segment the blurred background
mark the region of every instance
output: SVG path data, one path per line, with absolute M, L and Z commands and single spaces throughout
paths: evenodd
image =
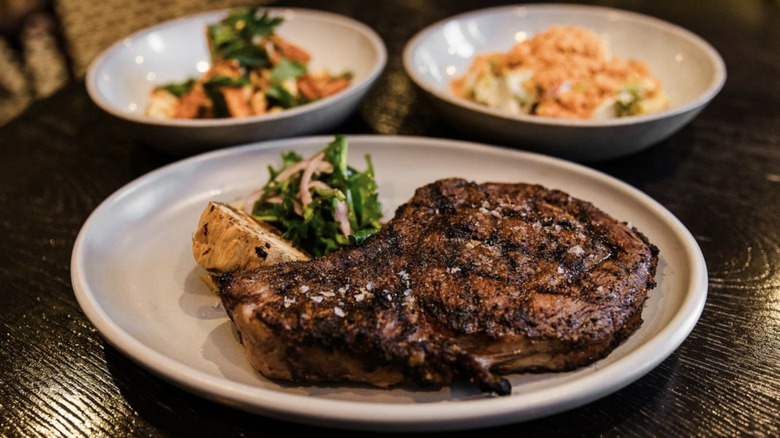
M 276 4 L 276 0 L 19 0 L 0 0 L 0 126 L 11 120 L 37 99 L 46 97 L 58 90 L 71 79 L 82 79 L 92 59 L 113 43 L 136 31 L 167 20 L 203 11 L 239 6 Z M 732 15 L 735 21 L 753 23 L 760 27 L 764 19 L 764 8 L 776 6 L 780 0 L 742 0 L 744 4 Z M 604 0 L 592 2 L 601 5 L 630 9 L 638 4 L 652 4 L 653 0 Z M 420 7 L 435 8 L 440 0 L 408 0 L 401 2 L 407 11 Z M 733 8 L 735 2 L 728 0 L 705 0 L 708 8 Z M 316 8 L 319 1 L 293 3 L 305 3 L 311 8 Z M 717 26 L 729 26 L 729 23 L 718 23 Z M 767 37 L 776 38 L 776 31 Z M 278 1 L 280 6 L 289 2 Z
M 0 126 L 12 119 L 37 99 L 46 97 L 60 88 L 71 78 L 79 78 L 83 76 L 91 60 L 109 45 L 133 32 L 166 20 L 202 11 L 227 7 L 272 3 L 268 0 L 257 1 L 239 0 L 174 0 L 170 1 L 142 0 L 0 0 Z

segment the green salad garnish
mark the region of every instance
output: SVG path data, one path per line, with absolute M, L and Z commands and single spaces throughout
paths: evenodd
M 278 169 L 269 166 L 270 177 L 259 198 L 254 203 L 251 213 L 256 219 L 267 222 L 279 229 L 285 238 L 293 242 L 314 257 L 325 255 L 342 247 L 360 243 L 381 229 L 382 207 L 378 197 L 378 189 L 370 156 L 365 156 L 367 167 L 362 173 L 347 164 L 348 142 L 343 136 L 337 135 L 325 148 L 311 157 L 305 158 L 294 152 L 282 152 L 282 167 Z

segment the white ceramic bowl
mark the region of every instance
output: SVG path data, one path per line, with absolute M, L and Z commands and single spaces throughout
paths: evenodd
M 338 126 L 357 108 L 386 65 L 387 50 L 379 35 L 366 25 L 347 17 L 320 11 L 284 8 L 264 8 L 270 15 L 283 17 L 284 21 L 277 29 L 278 34 L 308 51 L 313 56 L 309 65 L 312 70 L 325 69 L 334 73 L 351 71 L 354 79 L 348 89 L 325 99 L 278 113 L 239 118 L 182 120 L 150 118 L 144 115 L 148 95 L 155 85 L 201 76 L 210 67 L 210 58 L 205 38 L 206 26 L 216 22 L 228 14 L 229 10 L 212 11 L 169 21 L 138 32 L 111 46 L 90 64 L 86 77 L 86 86 L 90 96 L 99 107 L 132 125 L 130 130 L 141 140 L 171 154 L 188 155 L 229 145 L 316 133 Z
M 495 7 L 466 13 L 438 22 L 422 30 L 407 43 L 403 56 L 404 66 L 411 79 L 428 95 L 435 106 L 451 123 L 453 127 L 481 140 L 540 152 L 582 162 L 606 160 L 634 153 L 664 140 L 690 122 L 720 90 L 725 82 L 726 68 L 720 55 L 705 41 L 685 29 L 661 20 L 638 14 L 610 8 L 574 5 L 539 5 Z M 519 35 L 530 37 L 555 25 L 572 25 L 588 29 L 605 39 L 614 54 L 624 59 L 636 59 L 647 63 L 652 74 L 659 78 L 670 99 L 670 109 L 658 113 L 602 121 L 590 120 L 565 120 L 546 117 L 513 114 L 474 103 L 454 96 L 450 91 L 450 81 L 463 75 L 476 54 L 510 50 Z

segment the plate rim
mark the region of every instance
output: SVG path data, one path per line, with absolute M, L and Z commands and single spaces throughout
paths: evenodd
M 225 155 L 291 147 L 296 143 L 317 142 L 325 145 L 333 136 L 319 135 L 257 142 L 203 153 L 165 165 L 129 182 L 114 192 L 97 206 L 84 223 L 76 238 L 71 257 L 71 281 L 79 306 L 104 339 L 129 359 L 171 383 L 203 397 L 253 413 L 311 425 L 362 430 L 423 431 L 461 430 L 521 422 L 565 411 L 586 404 L 616 391 L 642 377 L 673 353 L 689 335 L 698 321 L 706 302 L 708 280 L 705 260 L 697 243 L 685 226 L 668 210 L 643 192 L 616 178 L 583 165 L 540 154 L 467 141 L 415 136 L 347 135 L 348 142 L 412 143 L 446 147 L 475 149 L 475 153 L 486 152 L 504 154 L 520 159 L 542 162 L 576 171 L 617 186 L 644 201 L 683 244 L 685 256 L 692 268 L 685 298 L 667 324 L 652 337 L 645 340 L 630 354 L 607 365 L 612 369 L 629 362 L 636 362 L 636 357 L 647 359 L 619 378 L 604 385 L 601 371 L 583 376 L 575 382 L 585 396 L 560 395 L 555 387 L 536 391 L 544 396 L 542 402 L 524 403 L 522 398 L 500 397 L 423 403 L 393 403 L 324 399 L 280 392 L 248 385 L 194 369 L 153 349 L 123 330 L 100 306 L 85 280 L 85 265 L 82 260 L 85 242 L 95 221 L 110 205 L 159 175 L 201 161 L 216 160 Z

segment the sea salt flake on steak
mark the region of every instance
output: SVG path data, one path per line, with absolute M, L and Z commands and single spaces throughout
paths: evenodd
M 479 184 L 461 179 L 445 179 L 420 187 L 409 201 L 397 209 L 393 219 L 360 246 L 350 247 L 314 260 L 285 262 L 252 270 L 223 274 L 219 279 L 221 301 L 239 332 L 249 363 L 264 376 L 306 384 L 348 382 L 361 382 L 380 387 L 407 386 L 438 389 L 460 379 L 475 383 L 484 393 L 511 394 L 511 386 L 505 375 L 512 373 L 574 370 L 604 357 L 642 325 L 642 311 L 649 290 L 653 288 L 659 250 L 638 230 L 609 216 L 588 202 L 538 185 L 497 183 Z M 358 288 L 340 295 L 337 307 L 331 300 L 289 299 L 304 290 L 347 292 L 352 283 Z M 382 298 L 371 299 L 373 291 L 381 291 Z

